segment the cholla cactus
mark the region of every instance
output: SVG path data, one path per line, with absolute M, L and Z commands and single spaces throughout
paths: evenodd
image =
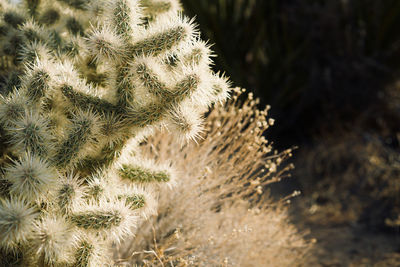
M 161 166 L 142 158 L 136 146 L 157 127 L 165 127 L 181 138 L 181 142 L 195 138 L 201 130 L 201 115 L 212 103 L 225 100 L 230 86 L 225 78 L 209 69 L 211 52 L 208 45 L 201 40 L 193 22 L 179 14 L 180 6 L 177 1 L 122 0 L 92 1 L 68 0 L 27 0 L 16 7 L 2 0 L 1 4 L 0 47 L 0 72 L 4 78 L 1 90 L 0 114 L 1 152 L 0 166 L 2 173 L 0 180 L 0 245 L 4 263 L 11 265 L 17 263 L 26 266 L 111 266 L 108 248 L 132 234 L 136 224 L 155 211 L 156 197 L 154 188 L 163 184 L 173 184 L 174 173 L 168 163 Z

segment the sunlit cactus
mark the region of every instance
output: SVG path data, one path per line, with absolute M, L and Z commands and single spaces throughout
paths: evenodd
M 91 1 L 73 0 L 27 0 L 15 5 L 1 0 L 0 45 L 0 73 L 1 77 L 0 116 L 0 234 L 1 262 L 9 266 L 112 266 L 109 247 L 134 234 L 135 226 L 156 211 L 156 188 L 163 185 L 172 186 L 175 180 L 174 172 L 168 163 L 161 166 L 143 158 L 137 148 L 140 142 L 150 135 L 154 128 L 167 128 L 182 142 L 197 138 L 202 129 L 202 115 L 213 103 L 225 100 L 229 92 L 229 83 L 226 78 L 211 71 L 211 52 L 207 43 L 201 40 L 193 21 L 183 16 L 179 2 L 174 0 L 95 0 Z

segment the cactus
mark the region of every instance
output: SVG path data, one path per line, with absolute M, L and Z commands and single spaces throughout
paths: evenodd
M 112 0 L 100 1 L 64 0 L 27 0 L 15 6 L 2 0 L 0 10 L 2 19 L 0 23 L 0 72 L 1 77 L 0 118 L 0 246 L 2 261 L 8 266 L 112 266 L 109 247 L 134 233 L 134 226 L 156 211 L 156 187 L 173 185 L 175 176 L 170 164 L 158 165 L 142 157 L 138 145 L 157 128 L 168 128 L 182 142 L 197 138 L 202 128 L 202 115 L 213 103 L 225 100 L 229 92 L 229 81 L 223 76 L 210 70 L 211 52 L 208 44 L 202 41 L 193 21 L 181 15 L 179 2 L 172 0 Z

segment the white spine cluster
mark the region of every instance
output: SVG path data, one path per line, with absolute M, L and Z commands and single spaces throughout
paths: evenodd
M 137 147 L 141 140 L 151 134 L 154 127 L 167 127 L 184 141 L 197 138 L 202 128 L 202 115 L 213 103 L 228 98 L 229 81 L 210 70 L 211 52 L 208 45 L 201 40 L 193 21 L 180 14 L 181 6 L 177 0 L 106 0 L 98 1 L 68 0 L 25 1 L 16 7 L 5 1 L 0 1 L 0 76 L 6 77 L 0 87 L 0 154 L 0 256 L 3 262 L 18 262 L 23 266 L 111 266 L 108 248 L 134 233 L 135 225 L 156 211 L 156 197 L 152 190 L 156 184 L 174 184 L 174 173 L 169 164 L 159 165 L 142 158 Z

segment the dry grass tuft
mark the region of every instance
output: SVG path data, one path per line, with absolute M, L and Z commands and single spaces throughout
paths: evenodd
M 191 143 L 181 146 L 174 137 L 165 133 L 158 133 L 142 146 L 144 153 L 161 162 L 169 160 L 174 168 L 180 172 L 177 186 L 172 189 L 160 188 L 158 215 L 139 226 L 136 237 L 120 246 L 115 254 L 122 266 L 133 266 L 137 265 L 152 266 L 297 266 L 302 264 L 302 260 L 310 245 L 288 220 L 286 206 L 288 197 L 276 202 L 272 201 L 266 189 L 267 184 L 281 180 L 292 166 L 281 163 L 292 154 L 290 149 L 280 153 L 274 151 L 263 135 L 264 131 L 273 124 L 273 120 L 266 121 L 267 110 L 259 111 L 256 107 L 257 101 L 253 99 L 251 93 L 244 102 L 240 102 L 242 90 L 236 89 L 231 101 L 227 105 L 214 108 L 207 117 L 205 127 L 205 135 L 197 144 Z

